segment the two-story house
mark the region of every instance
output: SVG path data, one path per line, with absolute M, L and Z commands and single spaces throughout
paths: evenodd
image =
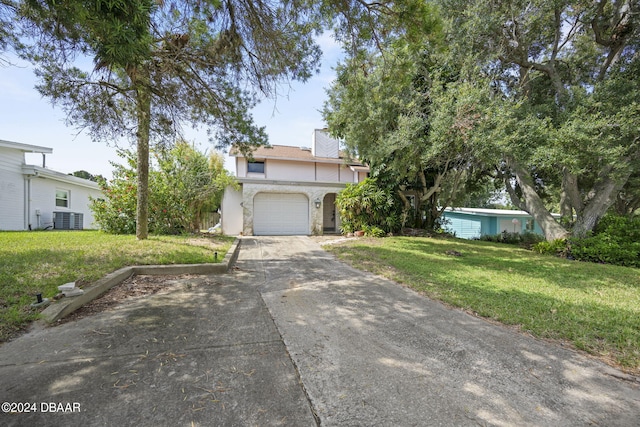
M 89 205 L 91 197 L 96 198 L 102 194 L 97 183 L 46 168 L 45 155 L 53 152 L 51 148 L 0 140 L 0 230 L 71 229 L 79 229 L 92 228 L 94 220 Z M 31 165 L 26 163 L 25 153 L 38 153 L 42 155 L 42 165 Z
M 339 141 L 330 137 L 325 130 L 314 130 L 310 147 L 267 146 L 256 148 L 251 159 L 232 149 L 230 155 L 235 158 L 237 180 L 240 186 L 239 191 L 228 187 L 223 198 L 221 224 L 223 233 L 229 235 L 307 235 L 340 232 L 340 219 L 335 205 L 336 195 L 349 183 L 358 183 L 367 177 L 369 168 L 359 162 L 346 158 L 339 148 Z

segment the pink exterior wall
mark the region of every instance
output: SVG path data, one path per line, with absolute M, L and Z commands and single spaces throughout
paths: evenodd
M 265 174 L 251 173 L 247 173 L 247 158 L 236 157 L 236 176 L 239 178 L 253 178 L 269 180 L 299 181 L 322 182 L 337 182 L 348 183 L 359 182 L 366 178 L 366 173 L 360 173 L 352 171 L 347 165 L 336 163 L 319 163 L 290 160 L 268 159 L 256 159 L 265 162 Z
M 348 166 L 344 165 L 340 165 L 339 183 L 340 182 L 346 182 L 353 183 L 354 181 L 354 171 L 351 170 Z
M 267 159 L 265 163 L 265 178 L 271 180 L 311 181 L 315 181 L 315 167 L 314 163 Z
M 316 175 L 317 181 L 324 182 L 339 182 L 339 172 L 340 164 L 328 164 L 316 163 Z

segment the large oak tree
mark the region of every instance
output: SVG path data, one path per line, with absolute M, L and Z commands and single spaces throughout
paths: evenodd
M 400 172 L 416 170 L 421 158 L 438 177 L 437 167 L 449 165 L 447 159 L 467 159 L 471 165 L 479 158 L 485 165 L 493 164 L 495 176 L 502 181 L 514 205 L 529 212 L 541 226 L 548 240 L 588 234 L 612 204 L 626 213 L 637 205 L 638 188 L 634 188 L 640 165 L 640 3 L 633 0 L 491 0 L 436 0 L 444 25 L 446 55 L 435 55 L 422 23 L 430 7 L 419 8 L 415 2 L 406 0 L 397 2 L 350 1 L 355 12 L 344 14 L 343 25 L 336 30 L 347 50 L 346 66 L 331 93 L 328 121 L 367 156 Z M 415 67 L 422 60 L 402 61 L 407 52 L 431 54 L 436 59 L 426 72 Z M 563 217 L 559 223 L 551 214 L 552 209 L 559 209 Z M 440 176 L 442 182 L 455 182 L 455 178 Z M 435 148 L 444 162 L 432 163 L 439 158 L 430 147 Z M 452 64 L 456 75 L 446 74 Z M 465 169 L 462 161 L 455 170 Z M 372 50 L 380 53 L 372 59 Z
M 535 0 L 483 1 L 442 0 L 443 11 L 449 18 L 449 45 L 477 71 L 479 85 L 488 78 L 495 97 L 492 105 L 488 106 L 483 136 L 487 144 L 497 155 L 496 164 L 514 204 L 527 211 L 538 221 L 549 240 L 569 236 L 583 236 L 591 231 L 605 212 L 613 205 L 630 178 L 640 170 L 640 3 L 632 0 L 567 0 L 557 1 Z M 559 223 L 551 216 L 550 207 L 560 208 L 563 220 Z M 557 204 L 551 204 L 544 197 L 557 191 Z

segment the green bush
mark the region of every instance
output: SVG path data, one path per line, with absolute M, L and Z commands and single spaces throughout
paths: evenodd
M 578 239 L 570 239 L 570 255 L 577 260 L 613 264 L 625 266 L 640 267 L 640 216 L 628 217 L 610 214 L 603 217 L 594 230 L 594 236 Z
M 532 251 L 542 254 L 548 254 L 560 256 L 566 256 L 568 251 L 567 241 L 563 239 L 557 239 L 551 242 L 545 241 L 541 241 L 532 246 Z
M 577 260 L 604 263 L 634 267 L 640 267 L 640 242 L 629 242 L 626 238 L 622 238 L 608 234 L 602 233 L 594 236 L 580 239 L 571 239 L 570 255 Z
M 399 210 L 400 206 L 390 190 L 378 186 L 376 179 L 368 178 L 357 184 L 347 184 L 346 188 L 339 193 L 336 201 L 342 221 L 341 229 L 343 233 L 355 232 L 360 230 L 365 231 L 369 229 L 371 235 L 375 234 L 384 235 L 388 232 L 396 231 L 399 227 L 400 221 Z
M 612 237 L 619 243 L 629 243 L 640 242 L 640 215 L 630 217 L 608 214 L 601 219 L 594 230 L 594 235 L 606 234 Z
M 365 236 L 370 237 L 382 237 L 386 236 L 387 233 L 382 229 L 376 226 L 364 226 L 363 228 L 364 234 Z
M 132 154 L 128 155 L 126 151 L 122 151 L 118 154 L 125 159 L 129 167 L 113 163 L 115 168 L 112 181 L 100 180 L 98 181 L 102 191 L 104 198 L 92 199 L 90 207 L 93 212 L 94 218 L 96 222 L 103 231 L 112 234 L 135 234 L 136 228 L 136 214 L 137 192 L 136 182 L 135 161 Z
M 534 245 L 533 250 L 537 252 L 561 256 L 581 261 L 603 263 L 634 267 L 640 267 L 640 217 L 629 218 L 611 214 L 604 216 L 594 230 L 594 235 L 584 238 L 572 238 L 567 241 L 563 240 L 558 240 L 551 242 L 544 241 Z
M 185 142 L 179 142 L 170 149 L 164 150 L 158 149 L 153 152 L 155 161 L 149 171 L 149 232 L 156 234 L 179 234 L 184 232 L 199 231 L 201 213 L 214 211 L 218 208 L 225 188 L 233 183 L 233 178 L 224 169 L 223 157 L 214 155 L 207 157 Z M 114 168 L 113 179 L 108 182 L 101 179 L 100 184 L 104 197 L 92 200 L 91 205 L 95 220 L 104 231 L 114 234 L 134 234 L 136 230 L 136 216 L 137 194 L 136 156 L 132 151 L 122 150 L 118 154 L 125 159 L 125 165 L 113 163 Z
M 518 233 L 503 231 L 502 233 L 495 235 L 484 235 L 479 238 L 479 240 L 500 243 L 520 245 L 530 247 L 544 240 L 544 237 L 535 233 L 530 232 Z

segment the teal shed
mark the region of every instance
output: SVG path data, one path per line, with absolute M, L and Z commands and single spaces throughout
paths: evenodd
M 531 215 L 524 211 L 518 210 L 486 209 L 484 208 L 446 208 L 443 214 L 444 221 L 443 228 L 449 232 L 454 233 L 458 238 L 475 239 L 485 235 L 497 235 L 503 232 L 518 233 L 530 232 L 543 235 L 543 231 Z

